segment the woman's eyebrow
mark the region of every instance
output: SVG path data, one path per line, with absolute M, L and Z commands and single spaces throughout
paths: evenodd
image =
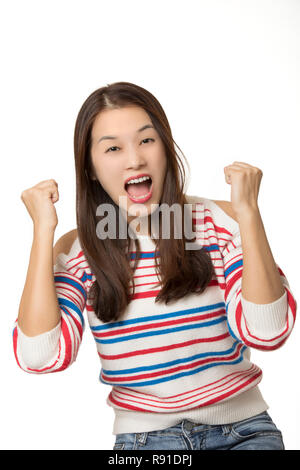
M 146 129 L 149 128 L 153 128 L 155 127 L 151 124 L 147 124 L 145 125 L 139 129 L 138 128 L 137 132 L 141 132 Z M 118 137 L 116 136 L 103 136 L 98 140 L 98 144 L 101 140 L 108 139 L 115 139 Z

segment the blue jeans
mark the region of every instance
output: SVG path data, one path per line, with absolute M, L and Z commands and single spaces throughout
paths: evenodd
M 165 429 L 154 431 L 135 433 L 125 433 L 117 434 L 113 450 L 285 450 L 281 432 L 278 429 L 267 412 L 264 412 L 250 418 L 237 422 L 224 425 L 207 425 L 194 423 L 185 419 L 176 425 Z

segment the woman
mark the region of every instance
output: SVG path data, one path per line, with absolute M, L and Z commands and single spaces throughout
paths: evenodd
M 213 201 L 204 197 L 184 195 L 185 169 L 178 155 L 167 118 L 157 99 L 145 89 L 127 82 L 118 82 L 94 91 L 83 104 L 76 121 L 74 142 L 76 175 L 76 202 L 77 228 L 61 237 L 52 250 L 54 234 L 58 221 L 54 205 L 59 199 L 58 186 L 54 180 L 43 181 L 23 192 L 21 197 L 34 223 L 34 238 L 26 281 L 13 334 L 15 356 L 19 366 L 28 373 L 48 373 L 62 371 L 75 361 L 82 338 L 85 306 L 101 363 L 100 382 L 113 386 L 106 401 L 115 411 L 114 433 L 116 437 L 114 449 L 284 449 L 282 435 L 267 412 L 268 407 L 258 388 L 263 371 L 250 361 L 250 347 L 269 352 L 283 345 L 294 327 L 296 304 L 285 276 L 274 260 L 264 230 L 257 202 L 262 171 L 243 162 L 235 162 L 224 169 L 226 182 L 231 185 L 231 201 Z M 176 209 L 171 216 L 173 204 Z

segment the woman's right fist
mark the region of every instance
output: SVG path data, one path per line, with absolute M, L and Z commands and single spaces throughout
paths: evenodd
M 55 229 L 58 223 L 57 213 L 53 204 L 59 200 L 58 185 L 54 179 L 50 179 L 41 182 L 30 188 L 25 190 L 21 194 L 21 199 L 26 207 L 27 210 L 32 219 L 35 226 L 38 227 L 42 226 L 51 229 Z

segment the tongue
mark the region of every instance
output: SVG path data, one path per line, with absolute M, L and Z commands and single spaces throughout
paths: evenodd
M 137 197 L 144 195 L 146 195 L 149 191 L 150 187 L 150 183 L 148 182 L 140 182 L 142 183 L 137 183 L 128 185 L 126 189 L 127 189 L 128 194 L 132 196 Z

